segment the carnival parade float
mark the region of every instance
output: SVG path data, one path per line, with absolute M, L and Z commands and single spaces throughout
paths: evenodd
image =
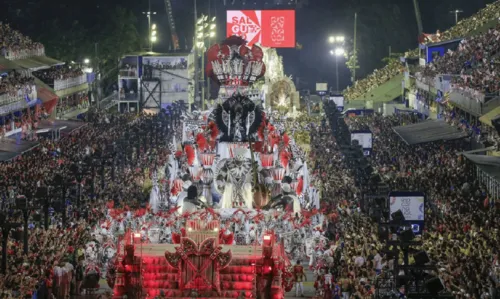
M 152 172 L 150 176 L 152 183 L 150 201 L 147 207 L 132 211 L 127 208 L 115 208 L 111 203 L 108 209 L 108 218 L 95 233 L 96 242 L 104 243 L 101 254 L 88 252 L 100 262 L 102 274 L 114 290 L 114 298 L 239 298 L 284 298 L 284 294 L 293 287 L 292 263 L 296 260 L 310 261 L 310 267 L 318 258 L 313 243 L 319 239 L 311 238 L 324 222 L 319 203 L 319 191 L 311 182 L 304 152 L 293 137 L 304 133 L 287 131 L 287 118 L 279 113 L 264 109 L 261 102 L 246 95 L 253 83 L 265 74 L 266 69 L 261 48 L 255 45 L 249 48 L 241 38 L 233 36 L 218 44 L 213 45 L 208 51 L 207 75 L 221 86 L 222 92 L 216 104 L 205 111 L 194 111 L 185 113 L 181 128 L 171 142 L 168 162 L 163 169 Z

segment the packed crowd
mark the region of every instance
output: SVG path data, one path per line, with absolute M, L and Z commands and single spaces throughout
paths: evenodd
M 452 81 L 456 87 L 464 90 L 479 91 L 486 94 L 492 94 L 497 93 L 500 89 L 499 78 L 500 65 L 497 61 L 500 48 L 498 41 L 500 38 L 500 24 L 496 28 L 489 29 L 486 33 L 465 39 L 460 43 L 456 51 L 449 51 L 443 56 L 438 58 L 431 64 L 423 67 L 422 72 L 423 77 L 432 78 L 439 74 L 446 74 L 455 75 Z
M 310 162 L 312 162 L 314 176 L 318 178 L 320 187 L 322 191 L 322 210 L 328 211 L 323 229 L 325 236 L 329 238 L 330 243 L 326 250 L 331 257 L 320 269 L 316 269 L 314 279 L 317 292 L 315 298 L 340 298 L 342 294 L 344 298 L 371 298 L 375 290 L 375 281 L 378 273 L 387 266 L 382 259 L 381 245 L 378 241 L 376 228 L 360 211 L 358 207 L 360 190 L 355 186 L 353 177 L 344 175 L 349 171 L 340 152 L 340 148 L 332 137 L 330 130 L 319 123 L 311 127 L 311 143 Z
M 34 72 L 34 75 L 44 82 L 48 84 L 54 84 L 54 80 L 65 80 L 78 77 L 83 75 L 85 73 L 79 68 L 73 68 L 69 66 L 56 66 L 49 69 L 47 69 Z
M 20 73 L 16 71 L 12 71 L 4 76 L 0 76 L 0 95 L 7 94 L 13 97 L 22 96 L 25 94 L 30 94 L 33 90 L 35 88 L 34 83 L 34 78 L 31 76 L 27 76 Z
M 81 93 L 83 94 L 76 94 L 68 96 L 64 98 L 61 98 L 56 107 L 57 111 L 56 113 L 57 117 L 62 117 L 66 114 L 76 110 L 81 109 L 88 108 L 90 104 L 89 101 L 88 97 L 86 93 Z
M 0 289 L 4 298 L 23 298 L 36 290 L 39 298 L 51 298 L 51 293 L 58 298 L 65 298 L 71 288 L 77 294 L 80 290 L 78 286 L 86 287 L 81 263 L 86 243 L 94 237 L 90 233 L 104 216 L 107 202 L 112 201 L 117 205 L 139 208 L 148 198 L 143 193 L 144 169 L 155 169 L 161 162 L 160 154 L 166 150 L 166 145 L 160 142 L 155 149 L 146 149 L 146 143 L 141 143 L 140 152 L 134 148 L 136 160 L 125 159 L 123 155 L 118 155 L 116 168 L 111 168 L 107 163 L 103 173 L 90 171 L 98 168 L 110 152 L 116 150 L 116 143 L 128 128 L 139 133 L 142 138 L 150 137 L 151 133 L 142 130 L 144 123 L 151 120 L 151 116 L 132 114 L 128 115 L 112 116 L 95 111 L 90 111 L 92 122 L 58 141 L 42 140 L 38 148 L 25 154 L 16 160 L 0 163 L 2 210 L 9 223 L 23 223 L 22 215 L 14 207 L 16 198 L 20 195 L 25 195 L 28 199 L 34 198 L 40 188 L 46 187 L 51 201 L 51 210 L 48 229 L 43 228 L 42 212 L 32 212 L 29 219 L 29 251 L 27 256 L 23 254 L 22 228 L 12 228 L 7 247 L 8 261 L 7 273 L 0 275 Z M 80 189 L 80 205 L 78 208 L 76 198 L 78 190 L 74 170 L 75 164 L 86 165 Z M 60 202 L 61 188 L 57 180 L 58 175 L 70 179 L 66 183 L 66 202 Z M 120 145 L 122 151 L 126 146 Z
M 349 100 L 353 100 L 360 97 L 388 81 L 395 76 L 403 72 L 403 68 L 400 62 L 396 60 L 391 59 L 388 65 L 385 66 L 381 69 L 376 69 L 373 73 L 369 75 L 364 79 L 356 81 L 353 86 L 347 88 L 344 92 L 345 98 Z
M 496 1 L 488 5 L 477 13 L 466 19 L 461 20 L 453 27 L 443 32 L 439 32 L 438 36 L 439 40 L 450 40 L 456 38 L 461 38 L 465 36 L 469 33 L 481 28 L 489 24 L 493 27 L 495 22 L 500 16 L 500 1 Z M 397 61 L 390 61 L 390 63 L 380 70 L 375 70 L 372 74 L 361 80 L 356 81 L 352 87 L 348 87 L 343 93 L 347 100 L 352 100 L 362 96 L 368 93 L 372 90 L 383 84 L 393 77 L 403 72 L 402 67 Z M 476 59 L 478 63 L 486 65 L 486 68 L 491 64 L 491 61 L 478 62 L 484 58 L 478 55 Z M 485 80 L 493 82 L 496 75 L 492 72 L 490 78 L 484 79 L 474 79 L 478 81 Z M 418 54 L 418 50 L 409 51 L 407 56 L 414 57 Z M 494 39 L 488 40 L 490 44 L 495 44 L 496 38 L 496 34 Z M 484 47 L 488 52 L 492 52 L 490 48 L 494 47 L 490 45 L 489 47 Z M 463 64 L 456 66 L 462 68 Z M 480 87 L 486 86 L 482 84 Z M 482 74 L 487 74 L 486 71 Z M 472 84 L 478 82 L 472 82 Z
M 460 20 L 457 24 L 448 30 L 440 33 L 440 40 L 447 40 L 464 37 L 470 32 L 472 32 L 492 23 L 497 21 L 500 16 L 500 1 L 496 1 L 486 5 L 486 7 L 470 17 L 465 19 Z
M 446 288 L 457 298 L 496 298 L 500 291 L 500 264 L 498 260 L 499 220 L 500 202 L 489 195 L 486 186 L 472 179 L 466 169 L 464 158 L 456 153 L 466 148 L 467 142 L 461 140 L 450 142 L 441 142 L 410 147 L 403 143 L 391 128 L 395 126 L 415 122 L 416 118 L 406 115 L 386 117 L 375 115 L 368 117 L 348 119 L 347 124 L 353 129 L 370 128 L 374 134 L 372 165 L 393 190 L 403 190 L 424 191 L 428 196 L 425 229 L 422 249 L 426 250 L 433 263 L 437 265 L 439 275 L 443 280 Z M 332 272 L 334 279 L 332 289 L 351 294 L 351 298 L 372 298 L 376 278 L 391 274 L 392 261 L 382 252 L 383 246 L 377 238 L 377 226 L 363 214 L 358 213 L 360 190 L 355 187 L 352 177 L 343 175 L 347 170 L 341 153 L 330 132 L 321 134 L 319 130 L 312 130 L 313 150 L 311 157 L 316 162 L 315 171 L 320 174 L 323 191 L 322 199 L 332 213 L 329 217 L 329 222 L 325 227 L 326 234 L 333 240 L 336 247 L 344 247 L 323 273 Z
M 25 51 L 30 51 L 43 50 L 44 46 L 40 43 L 32 41 L 29 37 L 25 36 L 18 31 L 11 28 L 9 24 L 0 23 L 0 34 L 1 56 L 11 56 L 15 55 L 20 52 Z

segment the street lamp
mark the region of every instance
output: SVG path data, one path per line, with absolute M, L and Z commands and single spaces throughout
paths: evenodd
M 457 25 L 458 22 L 458 16 L 460 13 L 464 13 L 462 12 L 464 11 L 458 9 L 451 11 L 450 12 L 450 13 L 455 15 L 455 21 Z
M 338 62 L 339 58 L 345 55 L 345 51 L 344 48 L 340 47 L 338 47 L 334 50 L 330 50 L 330 54 L 334 56 L 335 56 L 336 70 L 336 84 L 337 94 L 339 91 L 339 77 L 338 66 Z
M 157 37 L 156 24 L 153 24 L 151 28 L 151 34 L 150 38 L 151 46 L 150 45 L 151 50 L 150 50 L 152 53 L 153 49 L 153 43 L 157 41 Z
M 210 40 L 216 36 L 216 17 L 214 16 L 209 21 L 208 15 L 203 15 L 196 21 L 195 40 L 195 47 L 201 51 L 197 53 L 202 56 L 201 57 L 202 68 L 201 75 L 204 79 L 204 58 L 206 50 L 206 40 L 210 41 Z M 207 77 L 206 84 L 206 89 L 205 88 L 205 84 L 202 85 L 202 109 L 206 108 L 205 107 L 205 98 L 210 96 L 210 82 Z M 205 89 L 207 91 L 207 95 L 205 92 Z M 197 91 L 194 92 L 197 94 Z
M 336 84 L 337 94 L 339 91 L 339 84 L 338 63 L 338 58 L 345 55 L 345 51 L 343 47 L 345 41 L 345 37 L 341 35 L 336 35 L 338 36 L 330 36 L 328 39 L 329 43 L 337 46 L 334 50 L 330 50 L 330 54 L 334 56 L 335 56 L 336 66 Z
M 340 36 L 330 36 L 328 40 L 330 44 L 343 43 L 345 40 L 345 38 L 346 37 L 338 35 Z
M 343 48 L 339 47 L 335 49 L 334 54 L 337 57 L 343 56 L 345 52 L 345 50 Z
M 141 12 L 148 18 L 149 38 L 149 46 L 150 52 L 152 52 L 153 34 L 152 30 L 154 30 L 156 29 L 156 25 L 154 24 L 155 25 L 151 26 L 151 15 L 155 15 L 156 13 L 149 10 L 150 11 L 145 12 Z M 154 26 L 154 28 L 152 27 Z

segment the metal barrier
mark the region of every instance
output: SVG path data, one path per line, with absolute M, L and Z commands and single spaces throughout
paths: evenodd
M 105 110 L 107 110 L 116 105 L 117 105 L 118 101 L 118 94 L 116 93 L 113 94 L 103 99 L 99 102 L 99 108 Z
M 82 84 L 87 83 L 87 76 L 88 75 L 84 74 L 77 77 L 67 79 L 63 80 L 54 80 L 54 90 L 57 91 L 66 89 L 74 87 Z
M 45 55 L 45 50 L 43 46 L 39 47 L 41 48 L 35 49 L 15 50 L 8 49 L 4 50 L 4 53 L 2 53 L 5 58 L 9 60 L 14 60 L 30 58 L 30 57 L 43 56 Z
M 37 97 L 37 92 L 36 87 L 37 86 L 34 85 L 30 86 L 26 86 L 23 88 L 18 89 L 18 91 L 13 93 L 8 93 L 0 94 L 0 106 L 2 106 L 17 102 L 26 99 L 27 95 L 30 100 L 38 98 Z

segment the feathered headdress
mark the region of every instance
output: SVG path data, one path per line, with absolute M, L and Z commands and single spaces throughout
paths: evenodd
M 204 135 L 202 133 L 198 133 L 196 137 L 196 144 L 197 144 L 200 151 L 203 151 L 208 148 L 208 144 L 206 139 Z
M 286 151 L 282 151 L 280 154 L 280 158 L 281 166 L 284 168 L 286 168 L 288 165 L 290 157 L 290 153 Z
M 193 165 L 195 158 L 195 152 L 194 148 L 190 145 L 185 145 L 184 149 L 187 159 L 188 165 Z
M 286 148 L 287 147 L 288 147 L 290 143 L 290 138 L 285 132 L 282 137 L 283 142 Z

